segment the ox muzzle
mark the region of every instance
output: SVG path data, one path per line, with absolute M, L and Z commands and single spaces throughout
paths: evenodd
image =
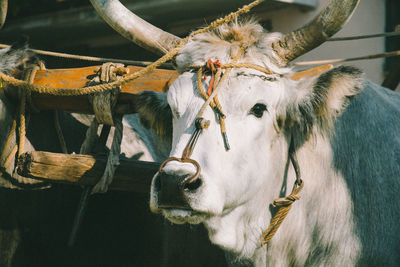
M 202 181 L 200 178 L 200 168 L 199 164 L 195 161 L 191 159 L 187 158 L 169 158 L 163 162 L 157 175 L 155 178 L 154 188 L 156 193 L 158 194 L 158 207 L 164 209 L 183 209 L 190 210 L 191 208 L 188 202 L 188 196 L 193 193 L 202 185 Z M 171 161 L 175 161 L 183 163 L 189 163 L 193 164 L 196 168 L 196 174 L 187 173 L 183 174 L 172 171 L 168 172 L 163 170 L 166 164 Z

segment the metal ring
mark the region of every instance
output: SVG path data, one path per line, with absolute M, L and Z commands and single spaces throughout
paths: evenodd
M 160 173 L 167 163 L 173 161 L 177 161 L 183 163 L 189 163 L 193 164 L 196 168 L 196 172 L 195 175 L 188 180 L 187 183 L 191 183 L 195 181 L 199 178 L 201 170 L 200 166 L 198 162 L 192 159 L 188 158 L 181 158 L 171 157 L 162 162 L 161 164 L 158 171 Z

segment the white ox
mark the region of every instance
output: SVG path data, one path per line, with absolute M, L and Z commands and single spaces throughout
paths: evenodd
M 161 127 L 172 122 L 172 149 L 169 156 L 180 158 L 195 129 L 194 121 L 205 101 L 199 93 L 196 72 L 188 66 L 203 65 L 209 60 L 218 60 L 224 64 L 231 63 L 242 44 L 247 44 L 245 52 L 238 62 L 257 65 L 274 72 L 269 75 L 250 68 L 234 68 L 218 94 L 226 119 L 226 127 L 231 149 L 225 150 L 218 118 L 210 107 L 202 116 L 212 124 L 201 133 L 190 158 L 200 163 L 201 171 L 196 183 L 188 184 L 187 179 L 196 173 L 195 165 L 174 161 L 168 162 L 153 179 L 150 203 L 152 211 L 161 213 L 173 223 L 204 223 L 212 242 L 230 252 L 239 259 L 246 259 L 256 266 L 400 266 L 400 209 L 397 193 L 400 189 L 400 96 L 364 79 L 361 71 L 352 67 L 337 67 L 316 77 L 303 79 L 297 82 L 291 80 L 292 71 L 287 66 L 290 61 L 317 46 L 339 30 L 349 18 L 357 5 L 357 0 L 333 0 L 313 21 L 302 28 L 286 35 L 265 32 L 260 25 L 252 23 L 233 23 L 191 38 L 176 57 L 177 68 L 182 74 L 172 85 L 167 94 L 142 93 L 140 115 L 149 126 Z M 161 54 L 173 48 L 180 40 L 148 24 L 126 10 L 116 1 L 91 1 L 106 20 L 123 34 L 143 46 Z M 296 202 L 277 233 L 267 245 L 260 246 L 260 237 L 267 228 L 275 210 L 270 205 L 275 198 L 288 195 L 295 180 L 295 173 L 287 155 L 292 141 L 305 185 L 300 200 Z M 203 83 L 208 88 L 210 80 L 209 76 Z M 131 20 L 130 27 L 126 27 L 128 16 Z M 121 21 L 116 14 L 121 15 L 126 21 Z
M 175 58 L 180 75 L 166 95 L 146 92 L 141 95 L 140 116 L 151 127 L 167 127 L 172 120 L 172 148 L 169 156 L 179 158 L 195 129 L 194 120 L 205 100 L 198 93 L 195 72 L 187 68 L 192 65 L 202 65 L 209 59 L 228 64 L 244 43 L 249 44 L 239 62 L 257 65 L 274 72 L 270 75 L 250 68 L 234 68 L 218 94 L 226 119 L 226 126 L 231 150 L 226 150 L 221 136 L 219 120 L 209 107 L 202 116 L 212 124 L 201 133 L 191 156 L 202 167 L 197 183 L 186 184 L 187 177 L 193 176 L 196 170 L 193 165 L 174 161 L 168 163 L 153 179 L 150 204 L 153 212 L 160 212 L 174 223 L 204 223 L 212 242 L 233 253 L 233 264 L 237 258 L 258 266 L 400 266 L 400 234 L 400 209 L 397 194 L 400 189 L 400 140 L 398 136 L 400 128 L 400 96 L 363 79 L 361 71 L 351 67 L 339 67 L 312 78 L 303 79 L 297 82 L 291 80 L 292 71 L 287 66 L 291 60 L 317 46 L 340 29 L 358 4 L 357 0 L 334 0 L 312 23 L 287 35 L 266 32 L 256 23 L 233 23 L 192 38 Z M 167 53 L 181 40 L 150 25 L 127 11 L 115 0 L 90 0 L 102 16 L 125 36 L 154 52 Z M 288 195 L 296 177 L 287 155 L 292 141 L 305 185 L 300 200 L 294 203 L 292 209 L 272 240 L 265 246 L 260 246 L 260 239 L 276 210 L 269 205 L 275 198 Z M 210 78 L 203 81 L 206 88 L 209 84 Z

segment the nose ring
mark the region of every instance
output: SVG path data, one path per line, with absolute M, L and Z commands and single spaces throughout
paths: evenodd
M 160 167 L 158 171 L 159 173 L 163 171 L 163 169 L 167 163 L 172 162 L 170 161 L 175 161 L 183 163 L 190 163 L 195 166 L 196 170 L 196 171 L 195 175 L 187 180 L 186 183 L 192 183 L 198 179 L 200 175 L 201 170 L 200 166 L 198 162 L 192 159 L 188 158 L 181 158 L 171 157 L 167 159 L 160 165 Z

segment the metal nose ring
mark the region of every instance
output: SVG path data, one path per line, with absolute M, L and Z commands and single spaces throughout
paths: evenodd
M 167 159 L 160 165 L 158 172 L 162 172 L 162 170 L 168 162 L 175 161 L 183 163 L 190 163 L 196 167 L 196 171 L 195 175 L 189 178 L 184 182 L 188 183 L 192 183 L 198 179 L 200 175 L 201 170 L 200 166 L 198 162 L 192 159 L 188 158 L 181 158 L 171 157 Z
M 198 162 L 190 158 L 197 140 L 203 129 L 208 128 L 210 124 L 210 121 L 204 119 L 200 117 L 195 119 L 195 131 L 191 137 L 182 154 L 182 158 L 171 157 L 167 159 L 163 162 L 162 163 L 159 168 L 158 173 L 161 173 L 163 169 L 168 162 L 175 161 L 183 163 L 190 163 L 196 167 L 196 172 L 194 176 L 189 178 L 185 179 L 185 183 L 192 183 L 198 179 L 200 175 L 201 170 L 200 166 Z

